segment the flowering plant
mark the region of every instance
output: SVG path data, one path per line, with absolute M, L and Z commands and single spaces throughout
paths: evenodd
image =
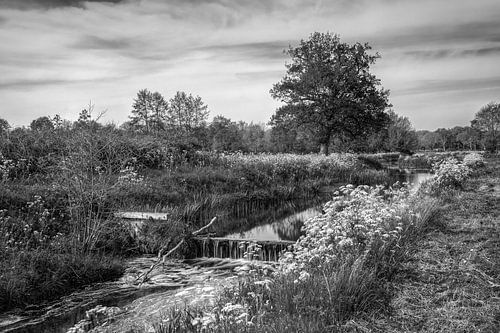
M 476 152 L 474 152 L 467 154 L 463 159 L 463 163 L 467 166 L 471 167 L 472 168 L 476 168 L 484 166 L 484 158 L 480 153 Z
M 448 158 L 439 163 L 433 165 L 434 176 L 432 177 L 428 186 L 431 193 L 437 193 L 442 191 L 451 189 L 456 188 L 461 188 L 466 179 L 468 179 L 470 175 L 472 170 L 467 164 L 459 162 L 456 158 Z
M 340 188 L 331 200 L 325 204 L 323 209 L 324 213 L 306 221 L 303 227 L 305 234 L 297 242 L 294 250 L 286 255 L 284 261 L 290 263 L 285 269 L 290 270 L 319 267 L 324 264 L 337 262 L 352 254 L 357 255 L 367 253 L 374 242 L 386 244 L 399 237 L 403 229 L 402 216 L 411 211 L 408 201 L 408 188 L 404 186 L 385 189 L 381 186 L 372 187 L 364 185 L 356 187 L 348 185 Z

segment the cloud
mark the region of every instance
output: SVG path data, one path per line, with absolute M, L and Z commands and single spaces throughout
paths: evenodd
M 0 0 L 0 7 L 8 8 L 25 10 L 34 9 L 50 9 L 62 7 L 85 7 L 85 2 L 115 3 L 119 3 L 125 0 Z
M 475 90 L 494 89 L 500 87 L 500 76 L 498 77 L 471 79 L 439 80 L 422 80 L 418 82 L 412 87 L 406 89 L 398 90 L 398 95 L 434 94 L 446 92 L 463 92 Z
M 500 53 L 500 46 L 494 46 L 490 47 L 482 47 L 474 49 L 449 49 L 427 50 L 419 50 L 405 51 L 404 54 L 405 55 L 416 58 L 421 60 L 432 59 L 450 58 L 465 57 L 472 57 L 494 55 Z
M 11 89 L 22 88 L 20 89 L 28 88 L 32 88 L 38 86 L 56 85 L 63 84 L 68 84 L 74 81 L 59 79 L 39 79 L 37 80 L 19 80 L 3 81 L 5 82 L 0 81 L 0 89 Z
M 71 46 L 74 48 L 78 49 L 105 50 L 117 50 L 130 49 L 135 46 L 139 46 L 139 41 L 128 38 L 118 38 L 108 39 L 96 36 L 85 36 Z
M 205 52 L 216 58 L 223 59 L 232 59 L 233 61 L 246 59 L 265 60 L 281 60 L 286 58 L 286 55 L 284 55 L 283 50 L 288 49 L 291 42 L 290 41 L 276 40 L 277 41 L 261 42 L 254 42 L 238 44 L 214 45 L 207 46 L 194 49 L 196 51 Z
M 123 77 L 110 77 L 106 78 L 102 78 L 96 79 L 92 78 L 88 79 L 60 79 L 56 78 L 38 79 L 26 79 L 6 80 L 0 81 L 0 89 L 12 90 L 13 89 L 20 90 L 27 89 L 31 89 L 39 87 L 54 86 L 67 86 L 71 84 L 87 83 L 96 82 L 107 82 L 125 78 Z
M 253 81 L 265 79 L 275 79 L 277 76 L 278 78 L 283 76 L 285 71 L 283 70 L 271 70 L 267 71 L 259 71 L 239 72 L 235 73 L 236 77 L 243 80 Z

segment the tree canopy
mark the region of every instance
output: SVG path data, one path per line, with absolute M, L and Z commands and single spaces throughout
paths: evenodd
M 476 114 L 474 119 L 471 123 L 472 127 L 481 131 L 486 134 L 486 149 L 492 151 L 496 151 L 498 147 L 500 128 L 500 103 L 491 102 L 481 108 Z
M 320 145 L 320 151 L 328 154 L 328 145 L 333 135 L 339 135 L 354 138 L 379 130 L 388 124 L 388 117 L 385 111 L 390 105 L 388 99 L 389 92 L 381 87 L 380 81 L 370 71 L 370 67 L 380 56 L 376 54 L 372 55 L 367 53 L 371 48 L 367 43 L 363 44 L 359 43 L 352 44 L 342 43 L 338 35 L 327 33 L 314 32 L 308 40 L 301 40 L 300 45 L 294 48 L 290 47 L 287 52 L 292 61 L 286 65 L 287 71 L 282 80 L 274 85 L 270 92 L 272 97 L 286 103 L 276 111 L 271 120 L 273 127 L 288 123 L 312 133 Z

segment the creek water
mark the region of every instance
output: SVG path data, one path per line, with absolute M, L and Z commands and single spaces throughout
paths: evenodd
M 94 285 L 63 298 L 56 302 L 41 308 L 20 313 L 14 312 L 0 315 L 0 332 L 69 332 L 73 333 L 94 332 L 121 332 L 133 328 L 144 331 L 150 331 L 155 328 L 151 324 L 162 320 L 162 316 L 175 306 L 182 307 L 186 305 L 211 306 L 219 289 L 237 282 L 238 272 L 248 270 L 248 262 L 243 260 L 204 258 L 181 262 L 169 262 L 152 271 L 146 283 L 138 283 L 140 277 L 156 261 L 156 257 L 146 256 L 131 260 L 123 277 L 117 281 Z M 246 240 L 255 240 L 268 242 L 293 241 L 299 239 L 304 221 L 321 213 L 321 204 L 315 199 L 308 207 L 298 204 L 289 204 L 278 214 L 263 212 L 258 219 L 243 219 L 241 225 L 250 226 L 246 228 L 241 227 L 240 231 L 227 233 L 224 238 L 238 245 Z M 399 181 L 412 183 L 414 188 L 432 175 L 427 172 L 398 172 L 394 174 Z M 215 246 L 212 253 L 218 254 L 219 249 Z M 261 262 L 272 269 L 272 263 Z M 328 200 L 327 196 L 320 199 L 323 203 Z M 269 256 L 268 260 L 275 259 Z
M 301 228 L 305 221 L 321 213 L 322 204 L 328 200 L 327 196 L 322 203 L 317 203 L 312 207 L 302 210 L 297 210 L 289 215 L 266 224 L 256 226 L 246 230 L 225 235 L 223 238 L 256 240 L 261 241 L 296 241 L 301 235 Z M 397 181 L 410 183 L 410 188 L 417 188 L 422 183 L 432 177 L 431 173 L 424 170 L 414 171 L 398 169 L 394 171 L 394 180 Z

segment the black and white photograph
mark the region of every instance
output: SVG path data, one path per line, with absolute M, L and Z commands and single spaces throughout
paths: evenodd
M 0 0 L 0 333 L 22 333 L 500 333 L 500 0 Z

